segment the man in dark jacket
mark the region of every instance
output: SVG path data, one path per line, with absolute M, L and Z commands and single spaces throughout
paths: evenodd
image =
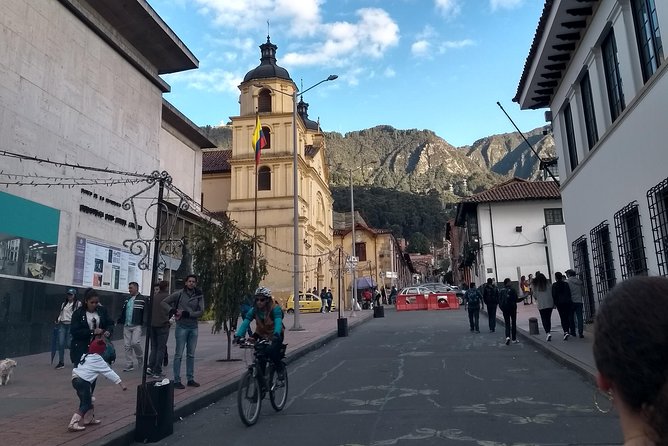
M 170 330 L 169 315 L 169 311 L 162 306 L 162 302 L 168 295 L 169 282 L 163 280 L 158 285 L 158 292 L 154 294 L 152 299 L 151 334 L 151 349 L 148 361 L 147 373 L 158 379 L 164 378 L 162 368 L 166 355 L 167 343 Z
M 479 315 L 481 307 L 483 303 L 483 297 L 472 281 L 469 287 L 464 296 L 464 300 L 467 306 L 470 329 L 471 332 L 479 333 Z
M 504 288 L 499 291 L 499 306 L 503 314 L 505 329 L 505 344 L 508 345 L 512 342 L 515 343 L 519 343 L 516 337 L 517 302 L 522 301 L 522 299 L 518 297 L 516 290 L 512 287 L 510 278 L 506 278 L 504 281 Z
M 198 319 L 203 315 L 205 307 L 204 297 L 202 291 L 196 287 L 197 281 L 197 276 L 191 274 L 186 279 L 185 288 L 170 295 L 162 301 L 162 305 L 170 314 L 175 316 L 176 322 L 175 336 L 176 346 L 173 362 L 174 380 L 174 389 L 185 389 L 185 385 L 181 383 L 180 375 L 181 363 L 184 347 L 186 351 L 186 367 L 187 385 L 191 387 L 197 387 L 201 385 L 194 380 L 194 362 L 198 336 Z
M 555 272 L 555 281 L 552 285 L 552 294 L 553 300 L 559 314 L 564 334 L 563 339 L 564 341 L 568 340 L 570 333 L 571 322 L 573 315 L 573 311 L 570 287 L 569 286 L 561 272 Z
M 127 372 L 134 370 L 133 357 L 133 353 L 136 358 L 138 366 L 141 369 L 143 365 L 143 351 L 141 345 L 142 327 L 145 322 L 145 298 L 138 293 L 138 282 L 129 282 L 128 289 L 130 295 L 123 304 L 117 324 L 124 326 L 124 346 L 126 358 L 126 366 L 122 371 Z
M 489 329 L 490 333 L 495 332 L 496 322 L 496 312 L 498 304 L 498 290 L 494 283 L 494 281 L 492 278 L 488 278 L 486 284 L 483 285 L 482 294 L 484 303 L 487 307 L 487 311 L 489 320 Z

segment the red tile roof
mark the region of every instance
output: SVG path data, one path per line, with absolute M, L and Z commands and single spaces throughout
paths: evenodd
M 202 168 L 202 173 L 222 173 L 231 171 L 231 167 L 228 160 L 232 157 L 232 152 L 231 148 L 226 150 L 203 151 Z
M 490 189 L 474 195 L 463 200 L 463 202 L 478 203 L 495 202 L 531 200 L 552 199 L 561 199 L 559 185 L 553 181 L 529 181 L 517 178 L 515 178 L 504 183 L 498 185 Z

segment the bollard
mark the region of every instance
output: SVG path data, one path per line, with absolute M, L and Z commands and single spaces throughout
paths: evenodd
M 382 306 L 374 306 L 373 311 L 373 317 L 376 318 L 383 318 L 384 316 L 384 307 Z
M 347 318 L 338 318 L 337 321 L 337 331 L 338 337 L 347 337 L 348 335 L 348 325 Z
M 538 322 L 536 317 L 530 317 L 529 320 L 529 334 L 534 335 L 538 335 L 539 331 Z

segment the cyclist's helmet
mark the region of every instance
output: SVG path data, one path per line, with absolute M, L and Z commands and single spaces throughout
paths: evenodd
M 255 296 L 263 296 L 267 298 L 269 300 L 273 299 L 272 298 L 271 290 L 269 288 L 263 287 L 258 287 L 255 292 Z

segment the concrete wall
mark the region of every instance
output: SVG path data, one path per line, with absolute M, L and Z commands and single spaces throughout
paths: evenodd
M 58 2 L 49 0 L 36 2 L 4 2 L 0 23 L 0 136 L 4 150 L 61 161 L 128 171 L 149 172 L 158 168 L 161 97 L 160 90 L 138 72 Z M 61 210 L 58 254 L 55 282 L 70 285 L 73 275 L 75 238 L 77 234 L 105 241 L 119 247 L 124 239 L 133 237 L 133 230 L 80 212 L 79 205 L 89 203 L 104 211 L 131 221 L 131 214 L 102 201 L 82 196 L 81 187 L 67 188 L 10 187 L 4 191 Z M 2 158 L 3 171 L 17 174 L 87 178 L 106 178 L 110 175 L 30 162 L 19 162 Z M 143 186 L 139 185 L 91 186 L 83 186 L 100 196 L 121 202 Z M 146 203 L 140 203 L 138 215 L 142 215 Z
M 564 239 L 560 240 L 555 235 L 554 245 L 548 245 L 544 230 L 545 222 L 544 209 L 561 207 L 561 202 L 557 200 L 510 202 L 488 203 L 479 204 L 477 213 L 482 253 L 479 257 L 478 271 L 474 271 L 474 281 L 477 285 L 483 283 L 490 277 L 501 283 L 507 276 L 514 281 L 518 281 L 521 275 L 534 274 L 537 270 L 548 274 L 548 255 L 546 251 L 554 253 L 555 261 L 567 267 L 568 263 L 563 253 L 567 250 Z M 556 225 L 555 230 L 563 229 L 563 225 Z M 522 227 L 521 232 L 516 232 L 517 225 Z
M 601 2 L 589 28 L 572 60 L 551 105 L 555 117 L 554 130 L 558 150 L 565 218 L 567 222 L 567 239 L 570 246 L 577 238 L 586 235 L 591 249 L 590 230 L 604 221 L 609 222 L 613 240 L 613 253 L 617 279 L 621 278 L 618 247 L 614 235 L 614 214 L 633 201 L 638 202 L 649 275 L 659 274 L 651 229 L 646 192 L 668 177 L 665 166 L 668 162 L 668 153 L 665 149 L 665 142 L 668 138 L 668 129 L 665 124 L 665 117 L 668 113 L 668 79 L 665 60 L 651 79 L 643 85 L 631 12 L 626 2 Z M 626 108 L 614 123 L 611 122 L 599 41 L 610 25 L 614 29 Z M 593 93 L 599 141 L 590 151 L 587 146 L 578 77 L 585 67 L 589 69 Z M 566 146 L 562 107 L 567 100 L 571 102 L 580 164 L 573 170 L 568 162 L 568 150 Z M 660 30 L 664 35 L 668 27 L 668 3 L 656 2 Z
M 159 144 L 160 169 L 167 171 L 172 177 L 174 187 L 175 186 L 199 203 L 201 199 L 202 187 L 202 150 L 186 140 L 181 134 L 166 124 L 164 122 L 160 133 Z

